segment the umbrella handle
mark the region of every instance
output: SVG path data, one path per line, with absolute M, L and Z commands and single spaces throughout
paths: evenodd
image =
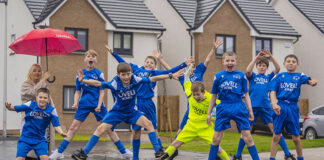
M 57 77 L 53 76 L 53 80 L 50 80 L 48 77 L 47 81 L 50 83 L 55 83 L 53 82 L 57 79 L 55 78 Z

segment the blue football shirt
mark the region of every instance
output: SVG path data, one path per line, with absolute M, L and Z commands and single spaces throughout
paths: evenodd
M 284 101 L 286 100 L 290 102 L 298 102 L 298 101 L 300 94 L 301 85 L 303 84 L 307 84 L 310 77 L 307 76 L 303 73 L 293 73 L 283 72 L 278 74 L 271 80 L 269 88 L 270 91 L 275 91 L 277 99 L 280 100 Z
M 204 66 L 204 62 L 202 62 L 198 65 L 197 65 L 193 73 L 189 78 L 192 83 L 197 82 L 195 81 L 199 81 L 203 82 L 203 77 L 206 70 L 207 69 L 205 65 Z M 181 84 L 183 88 L 184 80 L 184 76 L 180 76 L 182 77 L 179 77 L 179 81 Z
M 100 92 L 103 88 L 92 86 L 89 85 L 84 83 L 80 83 L 78 80 L 78 76 L 77 74 L 76 83 L 76 89 L 77 91 L 81 91 L 81 95 L 78 106 L 82 108 L 83 107 L 97 107 L 99 98 Z M 102 82 L 104 82 L 104 76 L 102 72 L 96 68 L 92 69 L 94 70 L 89 70 L 83 69 L 82 71 L 84 75 L 84 79 L 87 80 L 96 80 Z M 103 106 L 104 106 L 103 102 L 102 105 Z
M 14 106 L 16 112 L 25 112 L 25 116 L 23 122 L 23 127 L 21 131 L 21 135 L 18 141 L 22 141 L 31 144 L 38 144 L 39 142 L 46 141 L 46 129 L 49 125 L 51 122 L 54 127 L 60 126 L 59 119 L 55 108 L 49 105 L 46 105 L 46 109 L 42 109 L 37 106 L 37 103 L 33 101 L 30 101 L 24 104 Z
M 263 107 L 270 108 L 270 104 L 269 93 L 268 87 L 271 80 L 274 76 L 274 74 L 272 71 L 271 73 L 267 75 L 263 74 L 257 74 L 253 72 L 252 71 L 252 75 L 249 77 L 247 77 L 249 81 L 249 93 L 251 100 L 252 107 Z
M 115 102 L 112 108 L 112 110 L 114 110 L 128 113 L 134 111 L 134 109 L 137 110 L 136 104 L 135 106 L 138 90 L 138 89 L 142 83 L 149 83 L 151 82 L 149 78 L 147 77 L 140 77 L 133 75 L 132 75 L 130 83 L 127 87 L 123 87 L 122 82 L 118 76 L 116 76 L 109 82 L 102 82 L 102 87 L 110 89 L 113 96 L 114 102 Z
M 247 80 L 245 75 L 246 74 L 240 71 L 236 70 L 235 70 L 231 72 L 227 72 L 226 69 L 215 74 L 214 80 L 211 93 L 214 94 L 218 94 L 218 99 L 222 102 L 230 103 L 231 102 L 238 102 L 242 101 L 242 96 L 243 98 L 244 93 L 248 92 L 247 85 Z

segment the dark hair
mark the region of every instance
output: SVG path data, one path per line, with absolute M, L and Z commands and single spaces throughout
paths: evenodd
M 284 60 L 284 62 L 285 62 L 287 58 L 292 58 L 296 59 L 298 65 L 298 57 L 294 54 L 290 54 L 286 56 Z
M 126 72 L 132 71 L 131 66 L 127 63 L 121 62 L 123 63 L 119 63 L 117 67 L 117 73 Z
M 262 63 L 264 63 L 268 68 L 269 66 L 269 60 L 265 58 L 261 58 L 257 59 L 256 65 L 258 65 Z
M 43 93 L 46 93 L 49 97 L 50 93 L 49 89 L 45 88 L 39 88 L 37 91 L 37 97 L 39 94 L 40 93 L 42 92 Z
M 147 59 L 152 59 L 154 62 L 156 66 L 157 62 L 157 61 L 155 57 L 153 56 L 148 56 L 145 58 L 145 62 Z
M 191 91 L 194 92 L 200 91 L 203 92 L 205 91 L 205 87 L 203 83 L 199 81 L 197 81 L 193 83 L 191 87 Z

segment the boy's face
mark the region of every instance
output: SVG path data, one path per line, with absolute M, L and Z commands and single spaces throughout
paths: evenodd
M 32 74 L 32 76 L 31 77 L 34 82 L 35 80 L 38 81 L 40 80 L 42 75 L 41 68 L 37 66 L 33 69 Z
M 123 72 L 117 73 L 117 75 L 121 80 L 124 86 L 125 85 L 129 85 L 130 83 L 131 78 L 132 74 L 132 72 L 130 71 L 126 72 Z
M 39 92 L 37 96 L 36 97 L 36 101 L 38 105 L 38 106 L 42 108 L 46 106 L 46 103 L 47 105 L 49 101 L 49 97 L 48 94 L 43 92 Z
M 147 58 L 144 63 L 144 68 L 147 70 L 154 70 L 156 67 L 155 61 L 151 58 Z
M 197 91 L 193 91 L 192 94 L 192 95 L 197 102 L 199 102 L 203 100 L 204 98 L 204 93 L 206 92 L 201 92 L 201 90 Z
M 264 63 L 260 63 L 256 65 L 256 68 L 259 74 L 265 74 L 265 73 L 268 68 L 266 64 Z
M 94 67 L 96 62 L 97 62 L 97 59 L 95 55 L 91 55 L 89 54 L 85 57 L 84 61 L 87 65 L 87 67 L 92 68 Z
M 298 64 L 296 59 L 292 57 L 289 57 L 285 60 L 284 65 L 288 72 L 294 72 L 298 66 Z
M 236 61 L 236 57 L 234 56 L 225 56 L 222 62 L 224 67 L 225 67 L 225 70 L 229 72 L 230 72 L 234 71 L 234 67 L 235 67 L 237 63 Z

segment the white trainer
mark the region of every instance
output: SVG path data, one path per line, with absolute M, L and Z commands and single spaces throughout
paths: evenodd
M 121 154 L 121 158 L 124 159 L 131 159 L 133 156 L 133 152 L 127 149 L 126 148 L 126 152 L 123 154 Z
M 64 159 L 64 157 L 63 153 L 59 153 L 57 149 L 49 156 L 49 159 L 53 160 L 60 159 Z

